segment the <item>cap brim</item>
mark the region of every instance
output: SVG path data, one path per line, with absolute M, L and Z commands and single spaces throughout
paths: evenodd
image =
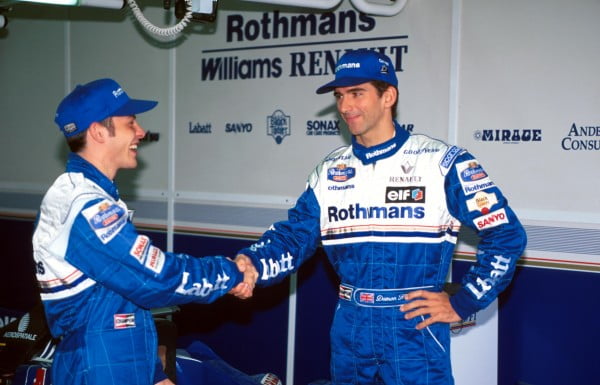
M 330 92 L 339 87 L 345 87 L 352 86 L 369 82 L 374 79 L 369 78 L 355 77 L 346 77 L 344 78 L 336 79 L 318 88 L 316 91 L 317 94 L 322 94 Z
M 111 114 L 113 116 L 127 116 L 134 115 L 145 112 L 154 108 L 158 103 L 157 101 L 130 99 L 128 102 L 118 109 Z

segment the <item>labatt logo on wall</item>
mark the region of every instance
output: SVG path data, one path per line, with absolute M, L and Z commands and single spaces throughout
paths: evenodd
M 363 37 L 365 33 L 374 31 L 376 27 L 376 18 L 350 9 L 333 12 L 298 14 L 283 14 L 278 11 L 265 12 L 254 18 L 244 14 L 230 14 L 226 16 L 224 37 L 225 41 L 221 48 L 204 50 L 201 62 L 201 81 L 212 81 L 291 78 L 297 77 L 333 75 L 338 58 L 348 50 L 360 48 L 369 48 L 376 49 L 393 59 L 396 71 L 403 71 L 403 55 L 408 52 L 407 35 L 390 36 L 389 32 L 377 37 Z M 327 44 L 332 45 L 334 49 L 320 49 Z M 303 48 L 311 46 L 320 48 L 312 50 Z M 262 54 L 272 49 L 273 55 Z M 309 41 L 310 37 L 320 38 L 316 41 Z M 260 52 L 262 56 L 256 57 L 255 52 Z M 345 42 L 348 46 L 342 47 Z

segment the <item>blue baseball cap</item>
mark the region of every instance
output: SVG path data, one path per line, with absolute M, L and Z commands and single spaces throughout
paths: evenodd
M 335 70 L 335 79 L 317 89 L 316 94 L 322 94 L 332 91 L 338 87 L 346 87 L 360 84 L 376 80 L 383 81 L 397 88 L 398 82 L 392 62 L 389 57 L 373 50 L 361 49 L 347 52 L 338 60 Z
M 77 85 L 73 91 L 64 98 L 58 107 L 55 116 L 55 122 L 67 138 L 85 131 L 94 122 L 99 122 L 111 116 L 126 116 L 135 115 L 149 110 L 155 107 L 158 103 L 157 101 L 131 99 L 116 81 L 106 78 L 96 80 L 83 85 Z

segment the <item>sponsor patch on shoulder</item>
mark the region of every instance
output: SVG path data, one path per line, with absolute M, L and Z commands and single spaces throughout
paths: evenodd
M 504 207 L 502 209 L 494 211 L 488 214 L 479 217 L 473 220 L 473 224 L 474 223 L 478 230 L 482 230 L 498 226 L 499 225 L 509 223 Z
M 487 189 L 495 185 L 483 168 L 475 159 L 474 159 L 456 164 L 456 170 L 458 174 L 461 185 L 466 196 L 467 195 L 473 194 L 479 191 Z
M 108 200 L 104 200 L 82 211 L 82 213 L 102 243 L 106 244 L 124 227 L 128 220 L 128 213 L 124 208 L 114 202 Z
M 446 175 L 448 170 L 457 157 L 465 151 L 461 148 L 456 146 L 451 146 L 445 153 L 442 158 L 440 162 L 440 167 L 442 170 L 442 175 Z

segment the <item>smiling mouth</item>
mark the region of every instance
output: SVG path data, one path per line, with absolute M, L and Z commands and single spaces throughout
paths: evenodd
M 345 120 L 353 120 L 359 117 L 361 115 L 352 113 L 347 113 L 343 115 L 343 116 Z

